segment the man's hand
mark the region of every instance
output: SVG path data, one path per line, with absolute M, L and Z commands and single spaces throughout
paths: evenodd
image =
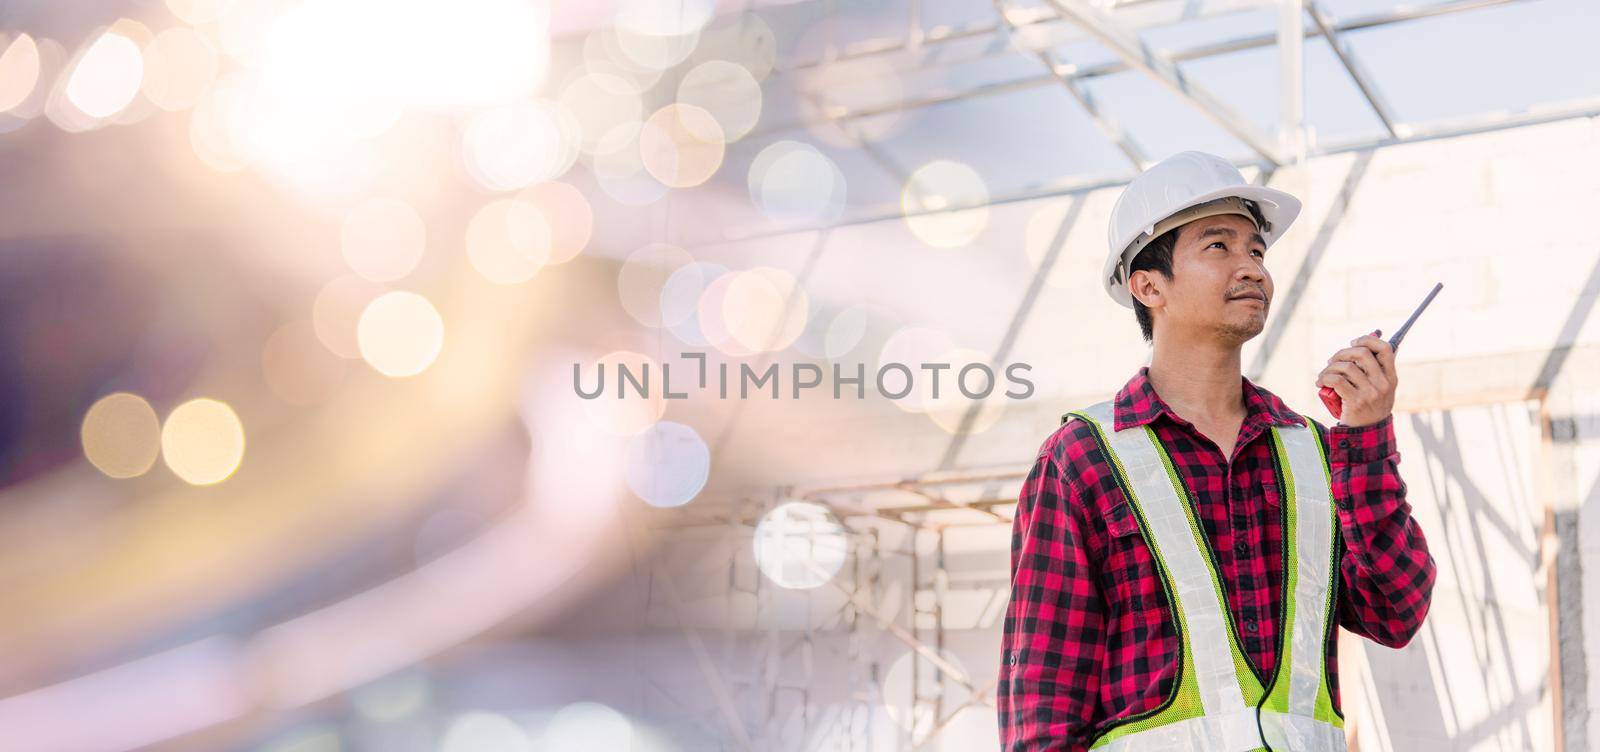
M 1341 423 L 1347 426 L 1356 427 L 1375 424 L 1391 414 L 1394 402 L 1397 379 L 1393 351 L 1389 344 L 1378 337 L 1376 333 L 1352 340 L 1352 346 L 1338 351 L 1328 360 L 1328 364 L 1318 376 L 1316 384 L 1333 388 L 1343 402 Z

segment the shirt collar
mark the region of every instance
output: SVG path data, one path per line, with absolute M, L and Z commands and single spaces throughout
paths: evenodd
M 1142 366 L 1134 377 L 1116 394 L 1114 402 L 1114 430 L 1119 431 L 1148 424 L 1164 413 L 1183 424 L 1191 422 L 1177 415 L 1160 397 L 1149 380 L 1148 373 L 1149 366 Z M 1306 426 L 1305 419 L 1288 408 L 1280 398 L 1241 375 L 1241 384 L 1246 410 L 1245 422 L 1259 421 L 1278 426 Z

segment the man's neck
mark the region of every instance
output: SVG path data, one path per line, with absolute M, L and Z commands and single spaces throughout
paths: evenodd
M 1169 342 L 1158 339 L 1155 344 L 1148 373 L 1152 386 L 1165 403 L 1188 421 L 1212 422 L 1243 418 L 1245 411 L 1241 382 L 1242 374 L 1240 348 L 1211 343 Z

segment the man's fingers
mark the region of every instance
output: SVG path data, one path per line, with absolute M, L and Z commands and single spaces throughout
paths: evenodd
M 1383 373 L 1392 380 L 1395 374 L 1394 363 L 1394 350 L 1387 342 L 1379 337 L 1368 335 L 1357 339 L 1353 344 L 1369 351 L 1381 366 Z
M 1358 387 L 1343 374 L 1332 371 L 1324 371 L 1317 381 L 1318 386 L 1333 388 L 1344 403 L 1354 402 L 1360 393 Z
M 1349 361 L 1339 360 L 1329 365 L 1325 371 L 1341 376 L 1357 393 L 1363 393 L 1367 390 L 1381 391 L 1378 386 L 1374 384 L 1374 379 L 1355 363 Z
M 1385 374 L 1385 370 L 1373 351 L 1365 347 L 1355 346 L 1338 351 L 1330 360 L 1330 364 L 1337 362 L 1349 362 L 1354 364 L 1370 377 L 1377 378 Z
M 1385 370 L 1371 351 L 1363 347 L 1351 347 L 1336 352 L 1328 361 L 1329 366 L 1339 363 L 1347 363 L 1359 369 L 1362 373 L 1375 382 L 1384 380 Z

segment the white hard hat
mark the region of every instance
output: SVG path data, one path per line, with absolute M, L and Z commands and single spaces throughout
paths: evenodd
M 1249 184 L 1231 163 L 1215 155 L 1197 151 L 1184 151 L 1167 158 L 1147 169 L 1126 186 L 1112 209 L 1108 232 L 1109 250 L 1101 278 L 1109 295 L 1124 307 L 1133 308 L 1134 304 L 1126 283 L 1128 271 L 1135 256 L 1152 240 L 1171 228 L 1163 220 L 1181 219 L 1178 225 L 1204 216 L 1237 211 L 1221 204 L 1183 217 L 1174 217 L 1181 212 L 1226 197 L 1236 197 L 1254 205 L 1265 221 L 1260 231 L 1268 248 L 1287 230 L 1301 210 L 1301 200 L 1283 191 Z

